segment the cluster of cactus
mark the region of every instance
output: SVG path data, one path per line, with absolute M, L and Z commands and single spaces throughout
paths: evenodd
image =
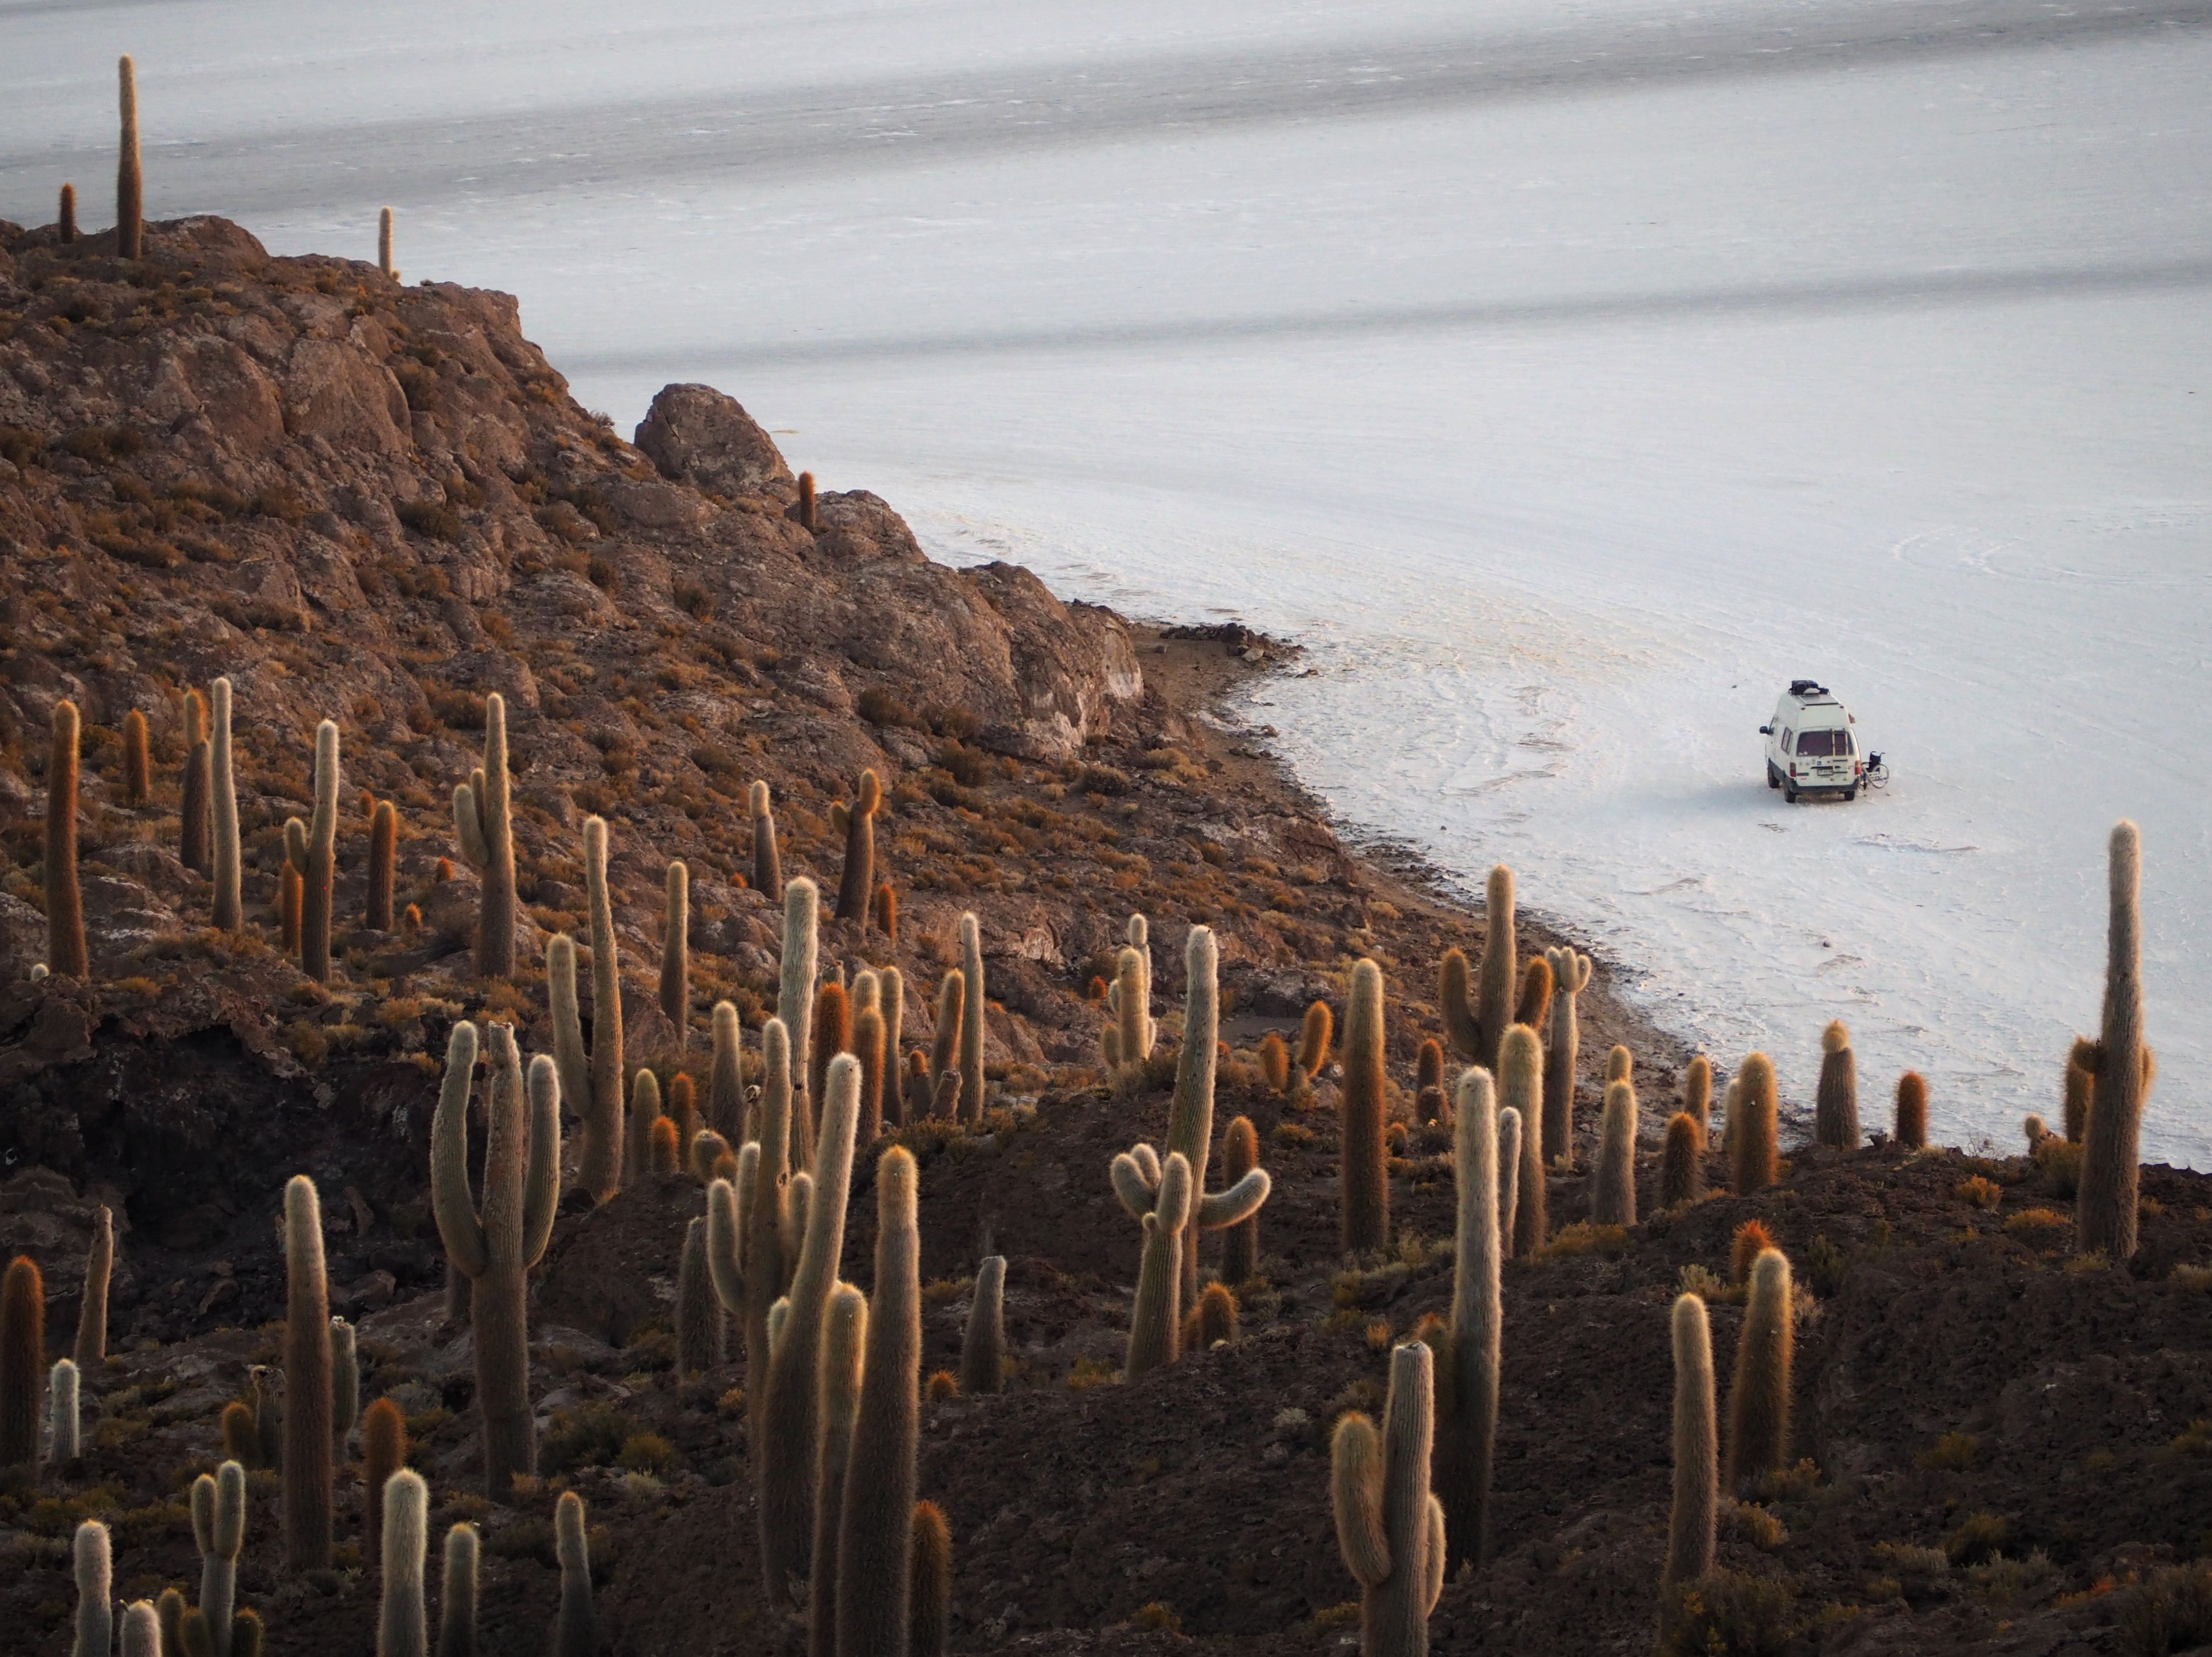
M 1449 1550 L 1444 1510 L 1430 1488 L 1434 1420 L 1432 1361 L 1430 1348 L 1416 1340 L 1393 1350 L 1382 1432 L 1362 1411 L 1348 1411 L 1336 1424 L 1331 1447 L 1331 1487 L 1337 1538 L 1345 1564 L 1360 1587 L 1360 1650 L 1369 1657 L 1423 1657 L 1429 1648 L 1428 1618 L 1441 1594 Z
M 1130 915 L 1125 932 L 1125 944 L 1117 955 L 1115 976 L 1107 992 L 1107 1005 L 1111 1019 L 1102 1033 L 1102 1055 L 1109 1072 L 1140 1076 L 1143 1065 L 1149 1059 L 1157 1039 L 1157 1024 L 1151 1016 L 1152 973 L 1147 919 L 1141 912 Z
M 1439 1488 L 1449 1560 L 1480 1566 L 1487 1557 L 1490 1502 L 1498 1410 L 1502 1330 L 1501 1266 L 1510 1227 L 1501 1211 L 1500 1150 L 1495 1084 L 1489 1071 L 1474 1066 L 1461 1077 L 1454 1115 L 1455 1168 L 1457 1202 L 1454 1278 L 1449 1320 L 1435 1361 L 1437 1436 L 1434 1478 Z
M 583 840 L 592 956 L 593 1005 L 591 1048 L 586 1050 L 576 988 L 575 946 L 564 933 L 547 944 L 548 996 L 555 1040 L 554 1060 L 561 1094 L 583 1118 L 584 1128 L 580 1167 L 580 1183 L 597 1202 L 605 1202 L 621 1188 L 623 1178 L 625 1088 L 620 966 L 607 884 L 607 827 L 603 819 L 592 816 L 584 824 Z
M 293 816 L 283 825 L 286 866 L 301 896 L 296 942 L 305 974 L 321 983 L 330 978 L 339 771 L 339 730 L 335 722 L 324 719 L 316 732 L 312 825 Z
M 842 802 L 833 804 L 830 812 L 831 828 L 847 838 L 843 866 L 835 913 L 838 920 L 865 921 L 868 907 L 875 893 L 874 819 L 882 804 L 882 785 L 876 771 L 864 770 L 856 789 L 854 801 L 848 806 Z

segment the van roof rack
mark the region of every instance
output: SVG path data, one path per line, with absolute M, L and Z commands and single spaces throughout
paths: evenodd
M 1797 679 L 1791 682 L 1788 695 L 1802 699 L 1826 697 L 1831 694 L 1826 688 L 1810 679 Z

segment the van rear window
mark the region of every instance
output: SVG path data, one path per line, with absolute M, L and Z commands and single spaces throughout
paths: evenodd
M 1796 752 L 1799 756 L 1849 756 L 1852 751 L 1850 735 L 1846 729 L 1805 731 L 1798 737 Z

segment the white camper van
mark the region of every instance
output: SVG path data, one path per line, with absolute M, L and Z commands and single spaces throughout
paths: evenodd
M 1787 801 L 1794 804 L 1802 792 L 1839 792 L 1846 801 L 1857 798 L 1866 762 L 1855 737 L 1853 715 L 1824 687 L 1810 680 L 1796 680 L 1780 698 L 1771 723 L 1759 728 L 1766 739 L 1765 756 L 1768 786 L 1783 790 Z

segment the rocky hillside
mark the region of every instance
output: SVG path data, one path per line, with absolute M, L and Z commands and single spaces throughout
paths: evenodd
M 895 1136 L 920 1162 L 925 1373 L 956 1369 L 977 1261 L 1007 1258 L 1006 1391 L 978 1397 L 936 1385 L 923 1412 L 921 1492 L 945 1508 L 953 1539 L 953 1650 L 996 1652 L 1334 1652 L 1358 1645 L 1357 1587 L 1338 1554 L 1328 1475 L 1332 1422 L 1376 1408 L 1394 1344 L 1449 1307 L 1455 1218 L 1451 1134 L 1418 1119 L 1417 1049 L 1442 1031 L 1438 960 L 1486 932 L 1417 871 L 1352 853 L 1269 762 L 1207 712 L 1233 674 L 1264 671 L 1283 652 L 1240 630 L 1176 638 L 1064 604 L 1006 566 L 956 572 L 929 562 L 889 506 L 866 493 L 823 494 L 811 521 L 785 458 L 734 401 L 702 386 L 670 386 L 626 442 L 568 397 L 506 297 L 432 283 L 403 287 L 351 262 L 274 258 L 225 221 L 149 225 L 144 258 L 0 224 L 0 1256 L 25 1253 L 44 1267 L 49 1357 L 66 1351 L 98 1205 L 112 1210 L 118 1243 L 106 1362 L 87 1378 L 86 1444 L 37 1478 L 0 1472 L 0 1647 L 65 1649 L 74 1594 L 68 1539 L 79 1519 L 111 1526 L 118 1597 L 191 1587 L 200 1569 L 183 1492 L 223 1455 L 223 1408 L 276 1360 L 285 1289 L 274 1220 L 289 1176 L 306 1173 L 321 1192 L 332 1307 L 360 1327 L 362 1399 L 391 1397 L 430 1486 L 432 1534 L 472 1519 L 484 1533 L 483 1648 L 501 1657 L 550 1649 L 554 1494 L 588 1501 L 603 1648 L 629 1656 L 805 1650 L 804 1631 L 761 1581 L 744 1363 L 682 1372 L 675 1341 L 678 1260 L 699 1181 L 657 1174 L 596 1207 L 570 1185 L 529 1292 L 540 1480 L 495 1507 L 482 1484 L 470 1332 L 439 1292 L 446 1276 L 425 1187 L 438 1070 L 457 1020 L 514 1022 L 526 1053 L 553 1047 L 543 962 L 547 938 L 586 929 L 581 824 L 611 825 L 611 885 L 629 1059 L 704 1077 L 708 1008 L 726 998 L 753 1032 L 774 1010 L 781 911 L 748 884 L 757 780 L 774 794 L 786 873 L 839 877 L 832 811 L 868 768 L 883 779 L 878 875 L 896 894 L 896 936 L 825 920 L 823 961 L 906 975 L 905 1046 L 924 1047 L 959 916 L 980 917 L 992 1096 L 981 1120 L 913 1122 Z M 2152 1170 L 2143 1186 L 2142 1248 L 2124 1266 L 2070 1253 L 2073 1158 L 1791 1146 L 1778 1185 L 1659 1206 L 1659 1139 L 1683 1097 L 1680 1047 L 1613 998 L 1602 952 L 1582 1004 L 1575 1144 L 1544 1181 L 1553 1240 L 1507 1264 L 1494 1558 L 1446 1583 L 1432 1625 L 1439 1652 L 1650 1650 L 1671 1488 L 1669 1303 L 1694 1285 L 1710 1300 L 1723 1387 L 1743 1320 L 1739 1244 L 1758 1220 L 1796 1267 L 1794 1456 L 1803 1460 L 1722 1511 L 1723 1592 L 1695 1648 L 1726 1652 L 2176 1652 L 2212 1638 L 2212 1190 L 2197 1175 Z M 1221 947 L 1222 1064 L 1215 1126 L 1249 1117 L 1275 1184 L 1228 1341 L 1129 1381 L 1120 1377 L 1142 1234 L 1114 1198 L 1107 1165 L 1139 1138 L 1158 1143 L 1186 987 L 1183 945 L 1197 923 Z M 1371 958 L 1387 980 L 1388 1248 L 1340 1250 L 1340 1069 L 1308 1089 L 1267 1077 L 1260 1046 L 1313 1001 L 1344 1011 L 1354 961 Z M 344 1468 L 334 1569 L 289 1575 L 278 1545 L 276 1474 L 250 1473 L 241 1600 L 261 1611 L 270 1650 L 366 1654 L 377 1611 L 357 1470 Z M 487 695 L 502 697 L 514 771 L 522 950 L 512 981 L 477 977 L 470 950 L 480 894 L 460 854 L 448 794 L 481 762 Z M 227 675 L 235 687 L 246 925 L 211 926 L 210 883 L 179 857 L 186 692 Z M 279 944 L 283 822 L 312 808 L 313 743 L 335 720 L 343 762 L 335 968 L 308 979 Z M 70 698 L 84 719 L 79 830 L 92 972 L 33 979 L 46 956 L 46 730 Z M 1142 1078 L 1106 1085 L 1099 994 L 1132 911 L 1150 916 L 1163 1048 Z M 1641 1224 L 1594 1223 L 1595 1132 L 1608 1049 L 1625 1045 L 1641 1098 Z M 667 862 L 690 870 L 690 996 L 679 1022 L 656 992 Z M 392 929 L 366 924 L 372 801 L 398 807 L 398 901 Z M 856 1173 L 842 1270 L 873 1288 L 872 1156 Z M 126 791 L 124 724 L 137 712 L 151 735 L 149 797 Z M 1864 1078 L 1869 1126 L 1887 1113 L 1887 1078 Z

